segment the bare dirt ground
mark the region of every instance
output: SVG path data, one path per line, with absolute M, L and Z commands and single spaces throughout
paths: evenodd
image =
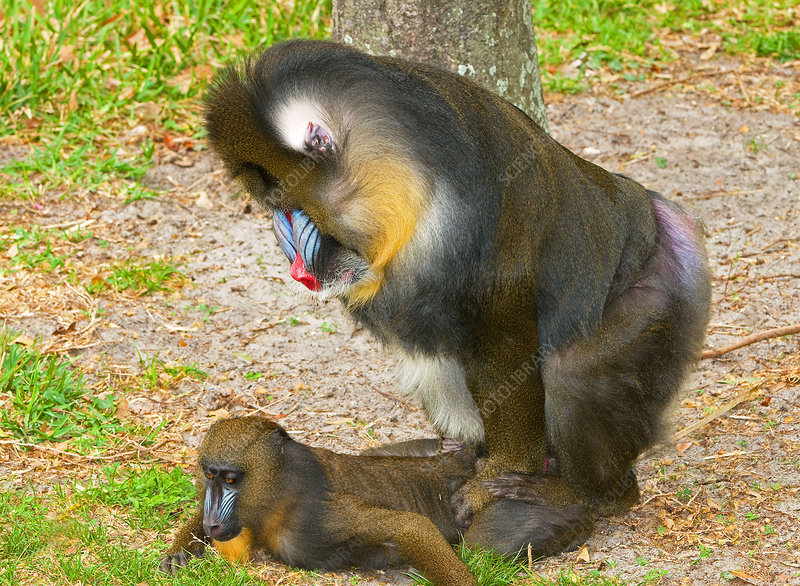
M 150 424 L 168 420 L 155 454 L 169 464 L 191 468 L 197 444 L 210 424 L 220 415 L 262 413 L 279 419 L 297 440 L 351 453 L 373 444 L 433 435 L 422 413 L 395 392 L 389 356 L 332 301 L 316 303 L 289 281 L 287 263 L 275 242 L 268 218 L 236 194 L 206 150 L 161 159 L 146 177 L 150 185 L 167 191 L 157 199 L 124 203 L 99 195 L 75 198 L 43 197 L 35 207 L 25 202 L 0 202 L 0 215 L 8 225 L 85 226 L 108 241 L 108 249 L 92 245 L 75 254 L 72 264 L 86 280 L 116 259 L 164 257 L 177 260 L 185 279 L 174 291 L 151 295 L 107 294 L 94 297 L 47 274 L 0 276 L 0 318 L 32 339 L 41 336 L 48 347 L 75 357 L 75 364 L 98 390 L 123 387 L 142 371 L 137 352 L 173 364 L 195 364 L 211 376 L 202 382 L 188 378 L 159 390 L 131 387 L 120 402 L 117 415 Z M 583 549 L 533 564 L 534 571 L 552 575 L 561 570 L 623 577 L 630 582 L 800 584 L 800 432 L 800 336 L 770 339 L 701 363 L 668 418 L 674 433 L 700 422 L 696 429 L 668 441 L 640 461 L 637 470 L 642 492 L 642 503 L 630 513 L 603 521 Z M 707 225 L 707 243 L 713 274 L 713 313 L 706 347 L 715 349 L 753 332 L 800 323 L 800 125 L 796 116 L 761 107 L 731 107 L 692 92 L 665 90 L 623 100 L 585 95 L 560 99 L 549 110 L 552 135 L 570 149 L 612 171 L 621 172 L 698 211 Z M 400 571 L 387 574 L 360 573 L 365 579 L 394 584 L 408 582 Z M 254 566 L 253 573 L 274 578 L 285 570 L 267 561 Z M 12 475 L 27 464 L 10 462 L 6 467 Z M 8 147 L 2 158 L 21 156 L 21 151 Z M 119 454 L 121 462 L 137 455 Z

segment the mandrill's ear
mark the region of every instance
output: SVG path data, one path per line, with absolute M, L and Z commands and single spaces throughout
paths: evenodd
M 334 142 L 329 132 L 322 126 L 309 120 L 304 141 L 304 146 L 307 151 L 311 153 L 322 154 L 326 154 L 334 150 Z
M 272 122 L 276 130 L 277 137 L 283 146 L 302 154 L 314 156 L 320 154 L 326 154 L 335 150 L 337 137 L 332 124 L 332 118 L 326 110 L 313 99 L 296 97 L 276 106 Z

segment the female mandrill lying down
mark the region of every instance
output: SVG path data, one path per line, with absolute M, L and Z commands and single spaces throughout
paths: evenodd
M 477 583 L 450 545 L 459 542 L 462 528 L 457 525 L 450 504 L 451 495 L 475 473 L 475 456 L 464 451 L 451 451 L 428 457 L 338 454 L 325 449 L 309 447 L 292 440 L 281 426 L 264 418 L 254 416 L 219 421 L 211 427 L 200 449 L 197 476 L 199 510 L 178 532 L 161 563 L 161 570 L 172 573 L 185 566 L 191 556 L 201 556 L 208 542 L 227 560 L 247 559 L 253 549 L 261 549 L 291 566 L 329 570 L 348 567 L 383 568 L 404 562 L 413 566 L 439 586 L 463 586 Z M 535 556 L 562 551 L 569 544 L 562 541 L 568 533 L 574 542 L 582 540 L 591 529 L 578 521 L 584 517 L 581 507 L 562 509 L 557 517 L 553 511 L 536 513 L 542 508 L 506 498 L 486 507 L 489 515 L 478 514 L 464 537 L 467 544 L 500 543 L 502 552 L 511 557 L 530 542 Z M 544 515 L 553 527 L 541 530 Z M 512 523 L 512 519 L 529 519 L 534 515 L 533 522 Z

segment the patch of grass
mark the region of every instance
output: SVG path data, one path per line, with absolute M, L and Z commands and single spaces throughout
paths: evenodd
M 725 45 L 727 50 L 732 53 L 751 53 L 763 57 L 772 57 L 784 61 L 800 59 L 800 33 L 792 23 L 788 8 L 783 10 L 778 10 L 782 3 L 755 2 L 753 6 L 748 7 L 742 19 L 729 22 L 737 28 L 735 33 L 724 33 Z M 748 24 L 753 30 L 747 29 Z
M 149 426 L 141 429 L 133 423 L 122 423 L 115 415 L 116 397 L 109 393 L 96 393 L 86 386 L 81 375 L 73 372 L 68 361 L 63 361 L 57 356 L 44 354 L 37 347 L 16 343 L 19 333 L 0 327 L 0 433 L 19 439 L 22 443 L 63 442 L 62 450 L 76 455 L 96 453 L 120 444 L 129 433 L 144 437 L 138 443 L 146 445 L 161 428 Z
M 193 306 L 190 305 L 186 307 L 187 310 L 192 311 L 196 311 L 201 312 L 205 314 L 201 319 L 205 322 L 209 322 L 211 317 L 216 314 L 218 310 L 216 306 L 210 305 L 204 303 L 200 303 L 200 304 Z
M 78 493 L 79 501 L 87 505 L 100 504 L 110 507 L 119 507 L 126 511 L 127 523 L 133 530 L 146 529 L 160 531 L 166 531 L 186 508 L 187 504 L 194 500 L 196 494 L 192 477 L 178 468 L 166 472 L 154 467 L 127 469 L 121 472 L 118 465 L 110 465 L 102 469 L 103 476 L 95 485 L 86 488 Z
M 88 430 L 101 428 L 113 417 L 106 412 L 108 405 L 92 395 L 85 386 L 81 376 L 73 373 L 67 364 L 54 355 L 44 355 L 35 347 L 29 347 L 14 342 L 20 335 L 6 328 L 0 328 L 0 399 L 3 403 L 0 415 L 0 430 L 27 443 L 36 443 L 44 441 L 61 441 L 85 434 Z
M 31 3 L 26 0 L 10 0 L 3 5 L 4 18 L 0 22 L 0 112 L 0 135 L 29 136 L 33 143 L 32 153 L 5 166 L 0 172 L 0 197 L 36 197 L 45 189 L 58 189 L 65 193 L 80 190 L 94 191 L 113 178 L 123 186 L 135 185 L 150 164 L 152 149 L 127 145 L 122 139 L 132 128 L 151 122 L 158 136 L 167 130 L 189 136 L 199 135 L 197 98 L 207 84 L 214 67 L 257 46 L 296 36 L 327 37 L 330 20 L 330 0 L 299 0 L 293 3 L 252 3 L 223 0 L 193 0 L 178 2 L 147 0 L 133 3 L 120 0 L 89 0 L 77 3 L 64 0 Z
M 173 276 L 180 274 L 174 264 L 163 260 L 157 260 L 141 264 L 134 260 L 111 266 L 112 275 L 105 282 L 117 291 L 123 291 L 129 289 L 135 291 L 142 291 L 149 293 L 166 289 L 165 283 Z
M 0 491 L 0 521 L 6 529 L 0 535 L 0 558 L 10 561 L 34 554 L 44 548 L 47 543 L 48 535 L 46 516 L 47 509 L 42 504 L 36 495 L 19 493 L 15 491 Z M 5 576 L 1 573 L 0 578 Z
M 588 88 L 587 84 L 579 77 L 566 77 L 556 70 L 553 74 L 545 69 L 542 73 L 543 77 L 543 84 L 547 87 L 549 91 L 567 94 L 580 94 Z
M 157 199 L 159 194 L 155 191 L 143 187 L 137 183 L 132 185 L 126 185 L 121 191 L 121 195 L 124 196 L 124 204 L 127 205 L 136 201 L 151 199 Z
M 676 492 L 676 496 L 679 500 L 688 502 L 692 497 L 692 487 L 686 485 Z
M 83 285 L 87 292 L 93 295 L 97 294 L 107 289 L 112 289 L 118 292 L 131 290 L 140 295 L 166 290 L 170 281 L 181 275 L 174 263 L 164 260 L 144 261 L 140 259 L 132 259 L 110 266 L 110 275 L 104 278 L 98 277 Z
M 77 189 L 93 192 L 108 182 L 110 178 L 119 178 L 135 184 L 143 177 L 150 164 L 149 160 L 140 160 L 137 152 L 130 153 L 120 148 L 107 147 L 101 151 L 97 149 L 98 134 L 88 131 L 82 134 L 78 128 L 69 128 L 74 132 L 74 136 L 67 136 L 65 130 L 44 144 L 36 146 L 28 157 L 8 163 L 2 169 L 16 184 L 5 185 L 0 192 L 0 196 L 27 197 L 33 198 L 45 190 L 57 190 L 67 193 Z
M 140 354 L 137 349 L 137 354 L 142 371 L 142 378 L 143 386 L 147 388 L 154 389 L 160 387 L 169 387 L 186 378 L 193 378 L 199 380 L 203 380 L 208 377 L 208 374 L 200 369 L 196 363 L 189 365 L 180 365 L 182 364 L 169 365 L 158 358 L 158 353 L 151 357 Z
M 136 535 L 158 531 L 172 532 L 177 516 L 194 497 L 195 491 L 190 477 L 179 470 L 167 472 L 153 466 L 121 470 L 112 466 L 104 469 L 103 474 L 85 487 L 58 485 L 46 495 L 36 495 L 18 490 L 0 491 L 0 521 L 7 530 L 0 535 L 0 556 L 4 560 L 0 572 L 0 585 L 65 584 L 79 583 L 102 585 L 136 584 L 239 585 L 263 583 L 248 575 L 245 568 L 227 563 L 218 556 L 208 555 L 193 561 L 175 578 L 156 570 L 165 544 L 160 538 L 143 547 L 129 536 L 118 533 L 118 519 L 124 519 L 134 530 Z
M 6 252 L 8 268 L 4 269 L 0 268 L 0 272 L 15 272 L 21 269 L 29 269 L 42 268 L 47 272 L 63 267 L 68 254 L 59 254 L 54 251 L 54 232 L 43 230 L 38 226 L 34 226 L 27 228 L 19 226 L 12 229 L 4 234 L 0 235 L 0 249 Z
M 715 34 L 721 39 L 722 49 L 730 53 L 742 53 L 788 60 L 800 58 L 800 34 L 793 25 L 792 17 L 795 0 L 680 0 L 644 0 L 636 3 L 625 0 L 543 0 L 534 4 L 534 24 L 536 28 L 539 57 L 545 72 L 544 81 L 548 90 L 571 94 L 580 88 L 580 82 L 587 70 L 595 70 L 606 67 L 613 72 L 625 72 L 623 76 L 628 81 L 641 79 L 641 73 L 674 60 L 675 52 L 663 45 L 660 39 L 673 35 L 697 36 Z M 556 76 L 556 68 L 564 64 L 573 64 L 579 75 L 567 82 Z

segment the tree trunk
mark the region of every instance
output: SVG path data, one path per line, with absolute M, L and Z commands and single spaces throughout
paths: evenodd
M 470 78 L 515 104 L 548 131 L 546 111 L 542 97 L 541 80 L 534 34 L 530 0 L 463 0 L 428 2 L 421 0 L 333 0 L 333 40 L 353 46 L 374 55 L 394 56 L 444 67 Z

